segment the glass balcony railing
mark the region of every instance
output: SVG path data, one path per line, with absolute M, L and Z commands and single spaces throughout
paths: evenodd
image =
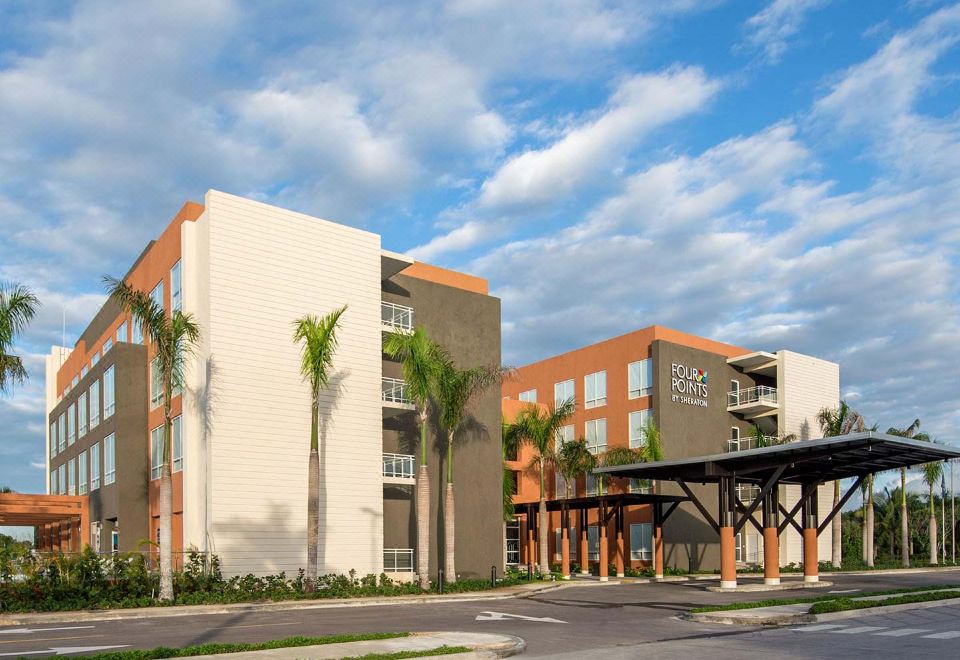
M 772 446 L 778 444 L 780 440 L 775 436 L 764 435 L 762 444 L 755 435 L 745 437 L 728 439 L 727 452 L 742 451 L 765 446 Z
M 385 301 L 381 301 L 381 319 L 383 325 L 395 330 L 407 331 L 411 331 L 413 327 L 413 308 Z
M 735 390 L 728 393 L 728 407 L 734 407 L 752 404 L 756 404 L 778 406 L 778 396 L 776 388 L 767 386 L 757 386 L 757 387 Z
M 412 455 L 389 453 L 383 453 L 383 476 L 388 478 L 413 479 L 415 472 L 415 457 Z
M 382 401 L 386 403 L 406 405 L 413 404 L 407 393 L 407 387 L 405 381 L 399 379 L 382 377 Z

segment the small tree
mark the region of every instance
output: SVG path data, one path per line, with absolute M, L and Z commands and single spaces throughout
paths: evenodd
M 293 340 L 301 345 L 301 374 L 309 386 L 311 427 L 308 461 L 308 481 L 307 562 L 306 577 L 308 589 L 315 589 L 317 577 L 317 558 L 319 543 L 319 427 L 320 401 L 323 390 L 328 386 L 335 352 L 338 344 L 336 333 L 340 318 L 348 309 L 344 306 L 321 317 L 308 314 L 294 322 Z

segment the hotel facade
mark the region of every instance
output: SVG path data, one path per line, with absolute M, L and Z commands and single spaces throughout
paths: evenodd
M 704 456 L 755 448 L 759 435 L 763 444 L 814 439 L 822 436 L 815 417 L 821 409 L 836 407 L 839 401 L 839 367 L 835 363 L 785 350 L 769 353 L 725 344 L 655 325 L 518 368 L 516 378 L 504 384 L 502 408 L 507 421 L 527 402 L 552 407 L 572 398 L 576 410 L 558 435 L 558 441 L 584 437 L 591 452 L 599 457 L 615 445 L 642 449 L 647 422 L 652 419 L 660 433 L 665 460 Z M 665 566 L 689 570 L 714 570 L 720 567 L 719 540 L 692 502 L 686 501 L 662 526 Z M 653 506 L 641 504 L 625 507 L 621 524 L 625 566 L 637 569 L 651 565 L 654 549 Z M 586 535 L 575 516 L 569 530 L 571 561 L 584 569 L 599 562 L 600 533 L 596 508 L 586 512 Z M 516 486 L 514 500 L 518 506 L 538 501 L 538 476 L 528 468 L 533 452 L 526 445 L 509 464 Z M 525 564 L 531 556 L 527 514 L 523 514 L 507 526 L 505 545 L 508 564 Z M 547 478 L 547 500 L 597 496 L 599 486 L 592 474 L 568 484 L 554 471 Z M 685 495 L 675 483 L 610 478 L 605 493 L 651 493 L 680 496 Z M 736 538 L 736 560 L 742 566 L 763 564 L 763 536 L 750 524 Z M 793 528 L 786 529 L 779 540 L 780 565 L 802 562 L 802 538 Z M 551 562 L 561 562 L 561 511 L 549 512 L 548 544 Z M 799 486 L 782 486 L 779 501 L 789 510 L 800 497 Z M 688 484 L 699 499 L 709 502 L 716 498 L 714 486 Z M 821 511 L 830 511 L 834 489 L 822 486 L 817 493 Z M 828 528 L 819 538 L 819 556 L 829 558 L 832 538 Z M 751 502 L 756 486 L 738 486 L 740 501 Z M 605 538 L 616 543 L 615 523 L 610 521 Z M 611 548 L 608 557 L 620 556 Z
M 130 268 L 124 279 L 165 307 L 194 315 L 202 338 L 188 365 L 184 389 L 173 396 L 173 551 L 193 550 L 218 554 L 226 574 L 295 573 L 306 564 L 307 460 L 310 434 L 309 391 L 299 372 L 299 348 L 292 340 L 293 321 L 306 314 L 323 314 L 346 304 L 331 381 L 320 403 L 320 572 L 391 573 L 405 578 L 416 567 L 414 501 L 417 429 L 399 365 L 382 354 L 382 333 L 423 325 L 462 367 L 500 364 L 500 305 L 481 278 L 434 267 L 383 249 L 379 235 L 212 190 L 201 204 L 188 202 Z M 149 342 L 124 311 L 108 299 L 72 347 L 53 347 L 46 359 L 48 494 L 83 495 L 89 499 L 90 544 L 96 551 L 131 551 L 168 540 L 159 538 L 159 456 L 163 419 L 163 397 Z M 495 389 L 471 405 L 475 423 L 453 454 L 457 505 L 457 566 L 461 576 L 489 575 L 490 565 L 502 566 L 500 406 Z M 443 552 L 442 479 L 445 457 L 431 428 L 431 574 Z M 41 543 L 49 535 L 54 530 L 40 529 Z

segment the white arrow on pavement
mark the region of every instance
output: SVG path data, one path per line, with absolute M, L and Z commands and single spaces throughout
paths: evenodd
M 23 651 L 8 653 L 0 653 L 0 657 L 5 656 L 20 656 L 42 654 L 64 655 L 78 653 L 88 653 L 108 649 L 125 648 L 130 645 L 110 645 L 106 646 L 87 646 L 65 647 L 53 647 L 45 650 Z
M 515 614 L 487 611 L 475 617 L 477 621 L 499 621 L 512 619 L 516 619 L 528 621 L 566 624 L 567 622 L 548 617 L 533 617 Z
M 43 632 L 67 630 L 86 629 L 91 629 L 95 627 L 91 625 L 89 626 L 79 626 L 61 627 L 38 629 L 24 628 L 8 629 L 0 630 L 0 634 L 26 634 Z

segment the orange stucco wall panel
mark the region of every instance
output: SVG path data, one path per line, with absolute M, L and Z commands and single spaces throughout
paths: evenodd
M 446 269 L 421 262 L 416 262 L 401 271 L 403 275 L 437 283 L 472 292 L 486 295 L 489 291 L 489 285 L 487 280 L 475 276 Z

